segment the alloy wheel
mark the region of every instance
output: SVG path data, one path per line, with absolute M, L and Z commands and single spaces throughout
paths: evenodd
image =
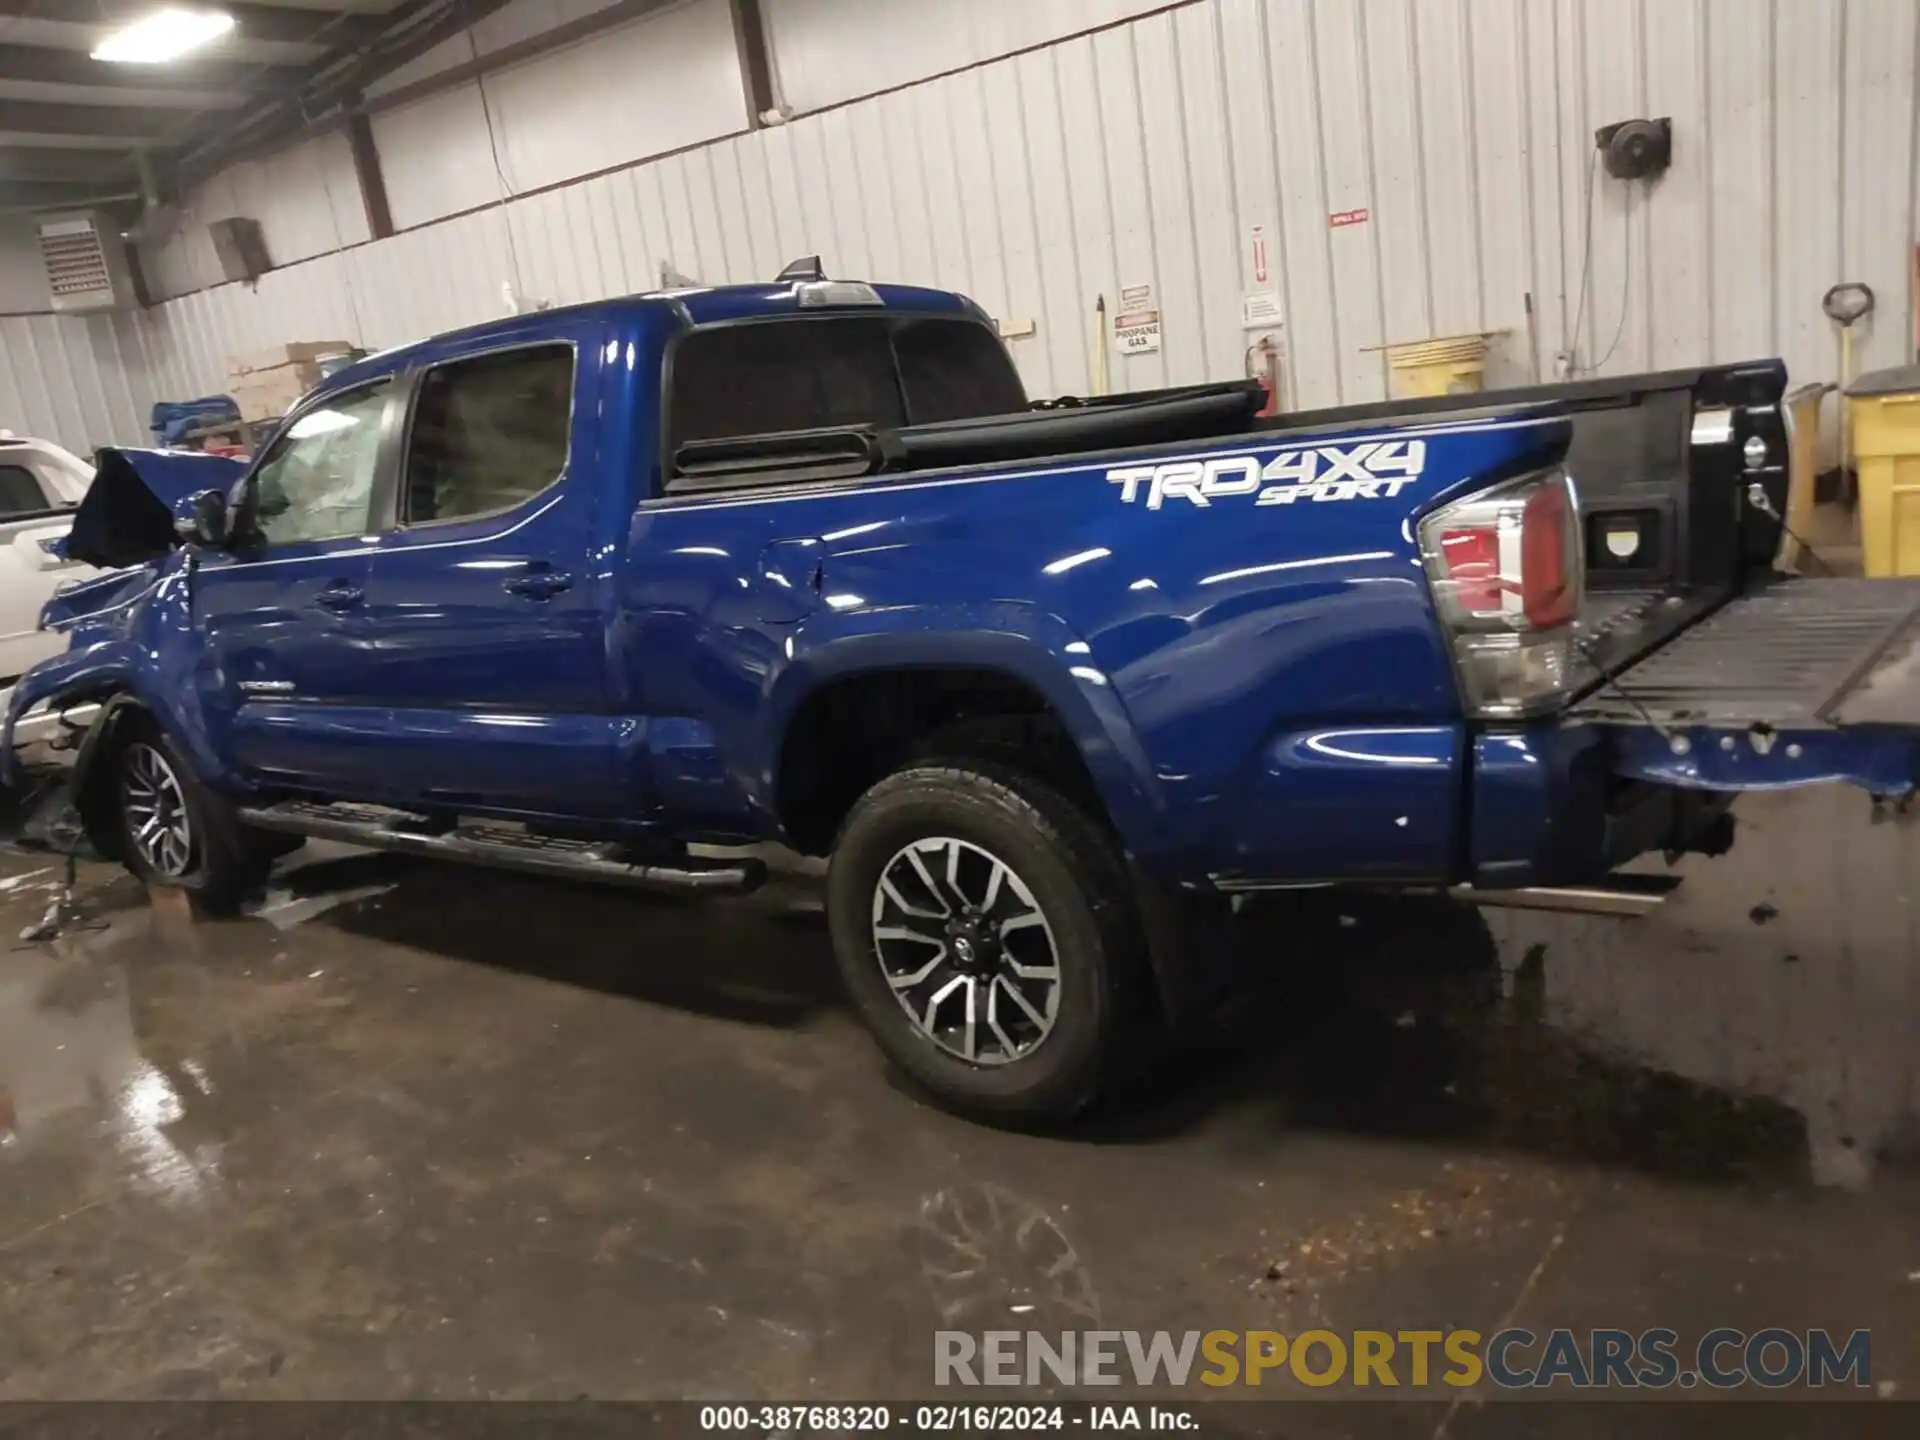
M 122 798 L 129 836 L 144 863 L 156 873 L 172 879 L 186 875 L 193 858 L 193 837 L 183 787 L 171 764 L 157 748 L 143 742 L 134 742 L 123 753 Z
M 918 1031 L 946 1052 L 966 1062 L 986 1066 L 1006 1064 L 1032 1054 L 1053 1030 L 1062 993 L 1059 955 L 1051 928 L 1028 886 L 1007 862 L 974 843 L 938 835 L 917 840 L 899 850 L 883 868 L 873 895 L 871 935 L 887 984 Z

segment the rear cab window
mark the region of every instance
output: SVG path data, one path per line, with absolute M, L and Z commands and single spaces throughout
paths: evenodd
M 784 317 L 717 325 L 687 332 L 674 349 L 670 366 L 666 432 L 669 484 L 679 471 L 675 458 L 684 444 L 845 427 L 891 429 L 1022 412 L 1029 407 L 1023 384 L 998 337 L 989 326 L 967 317 L 866 315 Z

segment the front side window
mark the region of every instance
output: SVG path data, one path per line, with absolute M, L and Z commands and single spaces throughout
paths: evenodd
M 423 377 L 407 447 L 402 512 L 403 522 L 410 525 L 488 515 L 515 507 L 548 488 L 559 478 L 567 462 L 571 425 L 574 357 L 571 345 L 510 350 L 436 367 Z
M 269 545 L 336 539 L 365 532 L 378 457 L 381 422 L 389 390 L 384 380 L 374 386 L 342 394 L 300 415 L 276 442 L 253 475 L 252 520 L 260 538 Z

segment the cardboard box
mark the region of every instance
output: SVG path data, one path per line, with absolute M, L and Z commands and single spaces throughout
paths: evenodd
M 231 381 L 261 371 L 268 371 L 291 364 L 310 363 L 322 357 L 350 352 L 354 347 L 352 342 L 340 340 L 287 343 L 229 358 L 228 374 Z
M 227 391 L 239 410 L 242 420 L 250 423 L 282 416 L 323 379 L 318 363 L 310 360 L 252 371 L 230 380 Z

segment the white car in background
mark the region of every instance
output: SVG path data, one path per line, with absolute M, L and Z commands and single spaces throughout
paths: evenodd
M 65 648 L 65 636 L 38 630 L 39 611 L 61 585 L 98 573 L 91 567 L 67 560 L 48 548 L 69 532 L 75 512 L 94 476 L 93 466 L 51 441 L 19 437 L 0 429 L 0 698 L 28 668 Z

